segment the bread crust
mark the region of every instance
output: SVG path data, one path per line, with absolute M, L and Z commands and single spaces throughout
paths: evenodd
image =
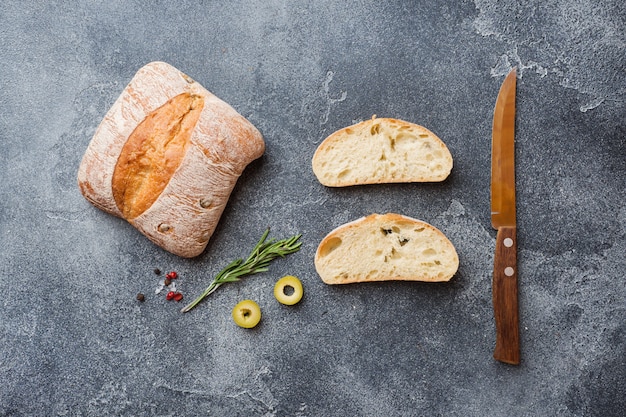
M 247 165 L 264 154 L 265 146 L 261 133 L 247 120 L 226 103 L 218 98 L 192 79 L 172 66 L 163 62 L 151 62 L 139 70 L 105 116 L 95 133 L 84 155 L 78 171 L 78 185 L 85 198 L 97 207 L 113 215 L 124 218 L 158 246 L 181 257 L 195 257 L 202 253 L 215 229 L 237 180 Z M 203 104 L 201 112 L 194 125 L 185 147 L 175 152 L 184 152 L 180 162 L 174 171 L 161 178 L 166 184 L 154 202 L 141 210 L 138 216 L 131 218 L 123 214 L 115 200 L 112 186 L 115 169 L 125 145 L 137 127 L 150 115 L 170 100 L 182 94 L 188 94 L 202 99 Z
M 362 282 L 404 280 L 433 282 L 448 281 L 452 278 L 458 269 L 459 259 L 453 244 L 440 230 L 423 221 L 396 213 L 372 214 L 341 225 L 326 235 L 319 244 L 315 256 L 315 267 L 322 280 L 328 284 L 346 284 Z
M 445 180 L 449 175 L 453 166 L 453 158 L 444 142 L 435 134 L 423 126 L 393 118 L 373 118 L 341 129 L 328 136 L 317 148 L 312 159 L 312 167 L 315 175 L 323 185 L 331 187 L 340 187 L 367 184 L 414 182 L 437 182 Z

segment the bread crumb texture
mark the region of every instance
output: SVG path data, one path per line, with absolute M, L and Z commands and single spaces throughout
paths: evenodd
M 437 282 L 450 280 L 458 270 L 459 260 L 455 247 L 443 233 L 429 223 L 398 214 L 388 213 L 383 215 L 373 214 L 343 225 L 330 232 L 319 245 L 315 257 L 315 267 L 322 280 L 328 284 L 344 284 L 360 282 L 396 280 Z
M 319 181 L 324 185 L 333 187 L 369 184 L 407 182 L 437 182 L 445 180 L 450 174 L 453 164 L 453 159 L 445 143 L 429 130 L 419 125 L 396 119 L 374 118 L 342 129 L 332 134 L 321 143 L 314 154 L 312 163 L 314 172 Z

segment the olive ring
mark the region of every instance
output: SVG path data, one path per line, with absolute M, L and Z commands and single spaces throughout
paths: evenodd
M 296 276 L 288 275 L 278 280 L 274 287 L 274 296 L 279 302 L 285 305 L 293 305 L 297 303 L 302 299 L 303 293 L 303 287 L 301 282 Z
M 261 319 L 261 312 L 260 308 L 258 304 L 252 300 L 243 300 L 234 307 L 232 311 L 232 315 L 233 319 L 238 326 L 245 328 L 252 328 L 256 326 Z

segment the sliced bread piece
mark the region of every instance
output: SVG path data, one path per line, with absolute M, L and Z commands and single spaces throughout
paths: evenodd
M 453 159 L 446 145 L 433 133 L 424 127 L 404 121 L 390 118 L 374 118 L 345 128 L 332 134 L 321 143 L 314 154 L 312 162 L 313 170 L 319 181 L 325 186 L 336 187 L 369 184 L 411 182 L 439 182 L 447 178 L 453 166 Z
M 342 225 L 329 233 L 319 244 L 315 257 L 315 267 L 322 280 L 328 284 L 346 284 L 360 282 L 395 280 L 416 281 L 449 281 L 458 269 L 459 261 L 455 247 L 441 231 L 429 224 L 419 220 L 398 214 L 389 213 L 384 215 L 373 214 Z

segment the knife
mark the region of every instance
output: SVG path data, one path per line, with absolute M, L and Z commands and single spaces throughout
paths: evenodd
M 491 220 L 493 228 L 497 230 L 492 288 L 496 338 L 494 358 L 501 362 L 516 365 L 520 362 L 517 271 L 516 209 L 514 140 L 515 126 L 516 70 L 514 67 L 506 77 L 499 91 L 494 112 L 492 135 L 491 196 Z

